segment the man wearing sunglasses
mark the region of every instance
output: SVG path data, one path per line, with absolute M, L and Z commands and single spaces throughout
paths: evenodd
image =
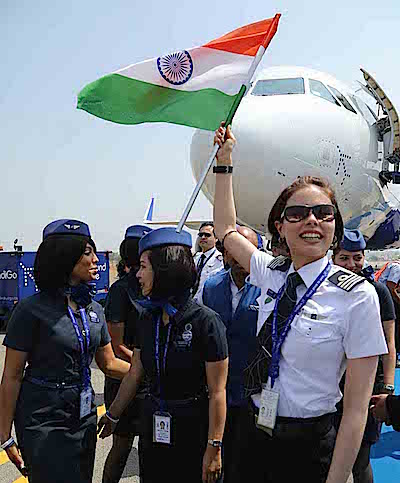
M 198 274 L 197 282 L 193 290 L 193 299 L 200 303 L 202 302 L 202 294 L 205 282 L 209 276 L 218 272 L 224 268 L 223 259 L 222 255 L 216 248 L 216 238 L 214 232 L 214 226 L 213 222 L 204 222 L 200 227 L 198 235 L 198 244 L 201 251 L 195 254 L 194 259 Z

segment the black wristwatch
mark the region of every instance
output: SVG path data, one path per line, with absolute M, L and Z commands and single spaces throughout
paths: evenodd
M 233 166 L 231 165 L 219 165 L 213 167 L 213 173 L 229 174 L 233 172 Z
M 389 394 L 393 394 L 395 390 L 395 386 L 390 384 L 384 384 L 383 386 L 383 390 Z
M 208 442 L 208 444 L 215 448 L 221 448 L 222 446 L 222 441 L 218 440 L 209 439 Z

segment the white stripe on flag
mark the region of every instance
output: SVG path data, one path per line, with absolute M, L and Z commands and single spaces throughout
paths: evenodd
M 116 73 L 137 80 L 169 88 L 186 91 L 195 91 L 210 88 L 217 89 L 229 95 L 237 94 L 242 84 L 246 84 L 248 80 L 248 73 L 254 58 L 253 56 L 232 53 L 204 47 L 199 47 L 188 50 L 193 62 L 193 71 L 192 76 L 189 81 L 182 85 L 174 85 L 167 82 L 160 74 L 157 65 L 157 59 L 155 58 L 131 65 L 115 72 Z

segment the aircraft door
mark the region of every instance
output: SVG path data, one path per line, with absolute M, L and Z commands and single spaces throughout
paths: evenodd
M 388 170 L 388 163 L 394 163 L 397 172 L 399 168 L 400 158 L 400 138 L 399 117 L 397 111 L 388 97 L 383 90 L 371 75 L 363 69 L 361 67 L 361 70 L 367 85 L 366 87 L 376 100 L 378 104 L 382 107 L 383 111 L 386 116 L 379 120 L 377 126 L 384 144 L 384 159 L 383 170 Z

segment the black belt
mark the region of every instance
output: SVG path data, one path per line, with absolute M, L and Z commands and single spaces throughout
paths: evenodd
M 186 407 L 207 399 L 207 395 L 198 395 L 200 396 L 195 396 L 190 398 L 175 400 L 168 399 L 163 401 L 167 407 L 173 408 Z M 160 398 L 157 397 L 151 394 L 146 395 L 159 405 L 160 403 Z
M 75 384 L 64 382 L 52 382 L 45 379 L 36 378 L 31 376 L 28 376 L 24 378 L 25 381 L 41 386 L 50 389 L 60 390 L 67 389 L 72 389 L 81 388 L 82 384 Z
M 317 435 L 326 434 L 333 425 L 333 417 L 335 413 L 328 413 L 320 416 L 307 418 L 301 418 L 277 416 L 275 426 L 273 433 L 276 436 L 290 439 L 295 438 L 302 439 Z M 254 403 L 250 397 L 249 408 L 254 417 L 258 415 L 259 409 Z

